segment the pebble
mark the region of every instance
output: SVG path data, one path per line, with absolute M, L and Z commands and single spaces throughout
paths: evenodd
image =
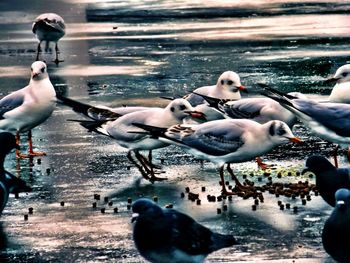
M 29 214 L 33 214 L 33 208 L 31 206 L 28 210 Z
M 60 203 L 61 206 L 64 206 L 65 204 L 64 200 L 63 202 L 62 200 Z
M 94 194 L 94 199 L 96 200 L 100 200 L 100 195 L 98 194 Z
M 221 208 L 217 208 L 217 214 L 221 214 L 222 212 Z
M 92 205 L 93 208 L 96 208 L 97 207 L 97 203 L 95 202 L 93 202 Z
M 105 208 L 101 208 L 101 213 L 105 213 Z
M 128 197 L 127 202 L 129 204 L 133 203 L 132 202 L 132 198 L 130 197 Z
M 24 216 L 24 220 L 27 221 L 28 219 L 28 214 L 25 214 Z
M 113 211 L 115 212 L 113 213 L 118 213 L 118 208 L 116 206 Z

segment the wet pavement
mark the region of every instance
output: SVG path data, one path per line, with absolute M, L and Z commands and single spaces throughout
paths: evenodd
M 255 96 L 256 82 L 264 82 L 287 92 L 297 90 L 324 99 L 331 91 L 322 81 L 342 64 L 348 63 L 350 30 L 348 26 L 350 5 L 342 1 L 312 1 L 295 3 L 291 1 L 251 1 L 247 4 L 235 4 L 230 1 L 123 1 L 72 0 L 34 1 L 4 0 L 0 2 L 0 96 L 27 85 L 30 74 L 29 68 L 35 57 L 36 41 L 31 31 L 31 23 L 38 14 L 50 11 L 62 14 L 67 24 L 67 34 L 59 43 L 64 61 L 57 68 L 52 61 L 54 54 L 44 54 L 51 80 L 60 93 L 84 102 L 113 106 L 126 105 L 166 105 L 160 96 L 182 96 L 197 87 L 215 83 L 217 78 L 223 71 L 232 70 L 239 73 L 243 84 L 251 88 L 250 96 Z M 264 202 L 257 205 L 256 211 L 251 210 L 255 200 L 238 197 L 215 202 L 207 201 L 207 195 L 221 195 L 216 167 L 207 161 L 203 164 L 174 146 L 155 151 L 155 161 L 162 164 L 167 181 L 153 184 L 140 179 L 140 174 L 127 160 L 126 151 L 109 138 L 87 132 L 77 124 L 66 120 L 82 117 L 62 105 L 58 105 L 51 118 L 33 131 L 35 145 L 48 153 L 46 157 L 16 162 L 14 153 L 9 155 L 5 164 L 8 170 L 19 175 L 33 187 L 33 192 L 11 197 L 0 221 L 0 262 L 144 262 L 135 248 L 131 236 L 130 212 L 127 201 L 129 197 L 134 200 L 141 196 L 158 197 L 160 205 L 173 204 L 175 208 L 187 213 L 215 231 L 234 234 L 240 241 L 240 245 L 213 253 L 208 258 L 208 262 L 333 262 L 323 249 L 320 237 L 324 223 L 332 209 L 312 191 L 310 200 L 304 205 L 301 200 L 264 193 Z M 232 166 L 242 182 L 246 176 L 257 184 L 265 184 L 269 181 L 282 182 L 314 181 L 313 177 L 299 175 L 306 157 L 316 152 L 330 156 L 334 146 L 311 136 L 300 124 L 293 131 L 306 142 L 301 145 L 289 145 L 278 148 L 264 157 L 267 162 L 276 164 L 277 168 L 268 176 L 258 169 L 253 161 Z M 201 205 L 187 199 L 186 186 L 193 193 L 199 194 Z M 291 209 L 280 209 L 277 202 L 290 203 Z M 292 207 L 298 207 L 296 214 Z M 216 213 L 219 207 L 223 213 Z

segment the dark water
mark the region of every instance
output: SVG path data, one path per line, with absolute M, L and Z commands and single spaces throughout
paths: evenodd
M 67 24 L 67 33 L 60 43 L 61 54 L 65 61 L 57 67 L 51 61 L 54 55 L 45 53 L 44 58 L 48 63 L 50 78 L 59 92 L 90 104 L 119 105 L 162 105 L 167 104 L 159 96 L 181 96 L 197 87 L 215 83 L 222 71 L 231 70 L 238 72 L 244 85 L 250 88 L 250 96 L 256 95 L 256 83 L 263 82 L 285 91 L 300 91 L 318 97 L 329 95 L 331 87 L 323 83 L 324 79 L 341 65 L 349 62 L 350 19 L 349 14 L 350 4 L 342 1 L 312 1 L 295 3 L 291 1 L 253 1 L 240 3 L 231 1 L 102 1 L 92 0 L 16 1 L 2 0 L 0 4 L 0 93 L 4 95 L 27 84 L 30 75 L 29 68 L 35 57 L 36 43 L 30 24 L 38 14 L 50 11 L 62 14 Z M 206 201 L 206 194 L 219 194 L 217 171 L 211 163 L 205 163 L 202 167 L 197 160 L 174 147 L 158 150 L 155 157 L 157 162 L 164 158 L 164 168 L 168 181 L 152 185 L 141 180 L 138 171 L 128 163 L 125 150 L 108 138 L 88 133 L 77 124 L 65 121 L 78 116 L 69 109 L 59 104 L 52 117 L 45 123 L 34 130 L 35 145 L 49 153 L 47 157 L 33 160 L 31 165 L 28 160 L 21 161 L 18 172 L 14 155 L 9 156 L 6 163 L 7 169 L 20 175 L 33 186 L 34 190 L 31 194 L 21 194 L 18 199 L 11 197 L 0 221 L 0 262 L 143 262 L 132 242 L 130 216 L 127 206 L 127 197 L 158 196 L 161 206 L 173 202 L 176 208 L 190 214 L 202 223 L 221 233 L 232 233 L 241 241 L 241 245 L 214 253 L 207 258 L 211 262 L 333 262 L 323 250 L 320 236 L 324 222 L 331 210 L 319 197 L 313 196 L 305 207 L 299 201 L 265 194 L 265 202 L 255 211 L 251 211 L 252 199 L 244 200 L 235 196 L 232 202 L 227 201 L 212 203 Z M 265 157 L 267 161 L 276 163 L 279 169 L 272 173 L 273 181 L 315 180 L 307 177 L 301 178 L 294 175 L 295 171 L 301 170 L 307 155 L 321 151 L 329 155 L 333 146 L 312 137 L 299 125 L 294 131 L 308 142 L 300 146 L 280 147 Z M 261 174 L 253 161 L 233 166 L 238 175 L 254 173 L 253 181 Z M 201 197 L 201 206 L 179 197 L 187 185 Z M 298 206 L 300 211 L 296 214 L 289 210 L 280 211 L 277 205 L 278 200 Z M 278 171 L 292 171 L 293 175 L 277 179 Z M 101 194 L 101 200 L 97 202 L 98 209 L 92 208 L 94 194 Z M 226 202 L 229 210 L 219 215 L 215 211 Z M 26 222 L 24 217 L 30 207 L 35 209 Z M 201 192 L 201 186 L 206 186 L 207 192 Z M 101 213 L 100 208 L 106 208 L 106 213 Z M 115 207 L 119 209 L 118 213 L 112 212 Z

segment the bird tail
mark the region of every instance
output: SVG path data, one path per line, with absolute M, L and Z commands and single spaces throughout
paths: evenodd
M 293 102 L 292 101 L 293 99 L 297 99 L 297 97 L 284 93 L 268 86 L 264 84 L 262 87 L 263 87 L 263 92 L 262 90 L 261 94 L 278 102 L 283 106 L 287 108 L 288 110 L 290 107 L 294 108 Z
M 94 132 L 105 135 L 109 136 L 109 135 L 102 126 L 108 121 L 102 120 L 82 120 L 68 119 L 67 121 L 77 122 L 83 127 L 89 131 L 87 132 Z
M 212 238 L 212 243 L 211 250 L 214 251 L 224 248 L 239 244 L 236 239 L 233 235 L 225 235 L 217 233 L 213 233 Z
M 75 112 L 80 113 L 86 116 L 88 116 L 88 110 L 93 107 L 92 106 L 87 104 L 85 104 L 75 100 L 69 98 L 61 95 L 56 95 L 57 99 L 63 104 L 72 108 Z
M 209 105 L 209 106 L 214 108 L 220 111 L 221 111 L 220 106 L 224 101 L 221 99 L 220 99 L 213 97 L 198 93 L 193 91 L 192 93 L 196 95 L 201 96 Z
M 15 194 L 15 193 L 26 192 L 30 192 L 32 191 L 31 187 L 29 187 L 25 181 L 20 178 L 17 177 L 11 173 L 7 171 L 5 171 L 6 180 L 8 185 L 9 185 L 9 192 Z

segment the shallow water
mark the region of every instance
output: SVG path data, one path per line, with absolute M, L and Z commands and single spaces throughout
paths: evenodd
M 31 31 L 31 23 L 38 14 L 49 11 L 60 13 L 67 23 L 67 34 L 59 43 L 64 61 L 57 67 L 51 62 L 53 54 L 42 55 L 48 63 L 50 77 L 58 92 L 93 105 L 164 105 L 168 103 L 159 96 L 182 96 L 197 87 L 215 83 L 222 71 L 231 70 L 239 72 L 243 84 L 250 89 L 249 96 L 255 96 L 258 82 L 266 83 L 283 91 L 300 91 L 321 98 L 330 93 L 331 87 L 322 82 L 341 65 L 349 62 L 349 4 L 342 1 L 312 1 L 296 3 L 292 1 L 221 1 L 121 1 L 73 0 L 34 1 L 4 0 L 0 2 L 0 96 L 27 85 L 30 73 L 29 68 L 35 57 L 37 43 Z M 12 197 L 0 220 L 1 262 L 143 262 L 132 242 L 131 233 L 130 212 L 127 208 L 127 198 L 158 196 L 161 206 L 172 202 L 177 209 L 186 212 L 207 226 L 221 233 L 233 233 L 240 241 L 240 245 L 219 251 L 207 257 L 209 262 L 333 262 L 322 248 L 320 236 L 324 222 L 332 210 L 317 196 L 312 196 L 312 200 L 304 207 L 300 201 L 264 194 L 265 202 L 259 205 L 257 211 L 252 211 L 253 200 L 234 197 L 232 202 L 226 201 L 213 203 L 206 200 L 207 194 L 219 195 L 218 175 L 214 165 L 205 162 L 202 167 L 198 161 L 173 146 L 156 151 L 155 159 L 158 164 L 164 159 L 163 168 L 168 181 L 152 184 L 141 180 L 138 171 L 128 163 L 125 150 L 108 138 L 86 132 L 77 124 L 65 120 L 80 118 L 68 108 L 59 104 L 52 117 L 34 131 L 35 145 L 48 153 L 47 157 L 21 161 L 19 171 L 13 154 L 7 157 L 6 169 L 18 174 L 32 185 L 34 192 L 20 195 L 19 199 Z M 294 181 L 315 179 L 297 177 L 294 172 L 301 170 L 306 156 L 320 151 L 329 156 L 334 146 L 312 137 L 299 124 L 294 132 L 308 142 L 302 145 L 280 147 L 264 158 L 269 162 L 277 164 L 278 170 L 272 172 L 273 181 Z M 251 179 L 256 182 L 261 174 L 253 161 L 233 166 L 241 179 L 243 174 L 255 174 Z M 186 186 L 200 195 L 202 206 L 180 197 Z M 290 210 L 281 211 L 277 205 L 278 200 L 300 207 L 297 215 Z M 293 171 L 292 176 L 277 177 L 278 171 Z M 215 212 L 228 203 L 228 211 L 221 214 Z M 30 206 L 34 209 L 28 220 L 23 220 Z M 101 201 L 94 200 L 94 194 L 101 194 Z M 97 202 L 97 209 L 92 208 L 92 202 Z M 201 186 L 206 186 L 206 192 L 201 192 Z M 112 211 L 115 207 L 119 209 L 117 214 Z

